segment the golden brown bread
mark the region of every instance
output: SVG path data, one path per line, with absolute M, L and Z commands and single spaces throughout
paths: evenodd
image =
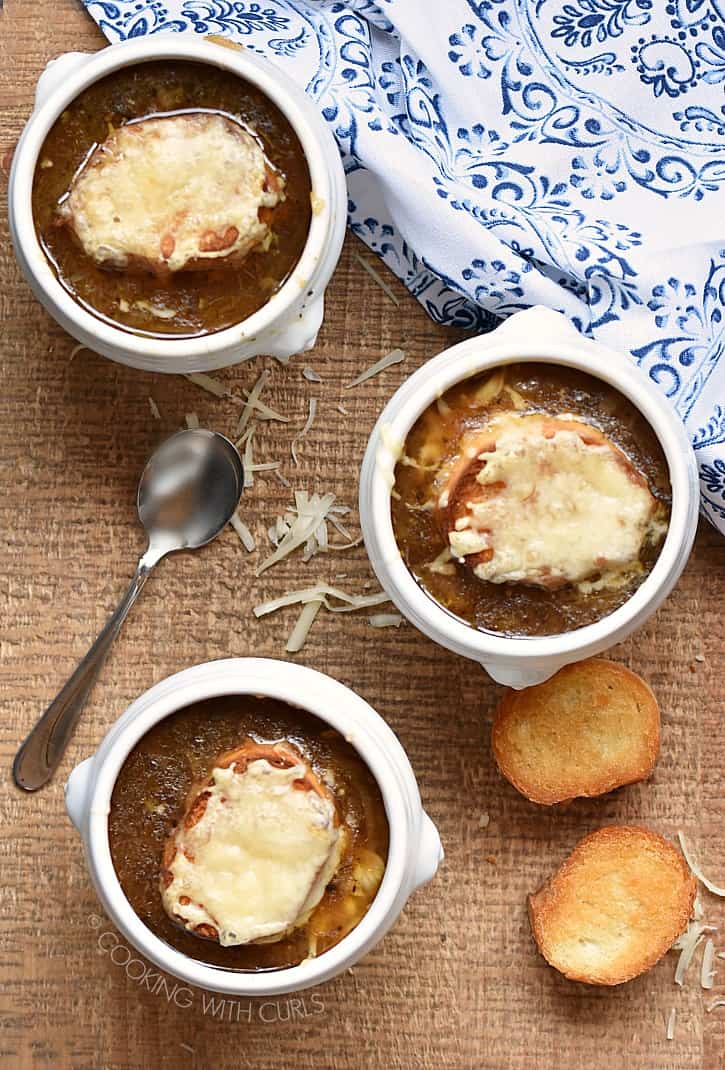
M 616 985 L 629 980 L 651 968 L 662 957 L 687 926 L 692 913 L 697 883 L 680 852 L 668 840 L 648 829 L 631 826 L 606 826 L 581 840 L 556 873 L 539 891 L 527 898 L 533 937 L 547 962 L 571 980 L 600 985 Z
M 520 691 L 507 691 L 497 707 L 492 732 L 492 748 L 499 769 L 518 791 L 535 803 L 549 805 L 576 797 L 592 797 L 649 777 L 653 770 L 660 747 L 660 716 L 657 700 L 645 681 L 622 665 L 603 659 L 595 658 L 564 667 L 546 682 Z

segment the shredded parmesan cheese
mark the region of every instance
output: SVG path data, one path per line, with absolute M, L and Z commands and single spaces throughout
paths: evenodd
M 303 608 L 287 641 L 286 652 L 295 653 L 302 649 L 312 625 L 318 614 L 321 607 L 333 612 L 344 612 L 364 608 L 389 600 L 383 591 L 374 595 L 352 595 L 326 583 L 319 583 L 312 587 L 290 592 L 274 600 L 254 607 L 253 612 L 258 619 L 287 606 L 301 604 Z M 344 604 L 334 605 L 330 599 Z
M 252 412 L 261 392 L 265 385 L 269 376 L 269 372 L 265 369 L 260 375 L 249 393 L 242 391 L 247 399 L 244 405 L 237 426 L 236 433 L 237 437 L 242 435 L 251 417 Z
M 218 398 L 229 396 L 230 392 L 222 383 L 210 376 L 204 373 L 191 373 L 183 375 L 186 379 L 214 396 Z
M 713 931 L 712 927 L 704 925 L 700 921 L 692 920 L 686 930 L 673 945 L 673 950 L 679 950 L 680 954 L 676 968 L 674 980 L 677 985 L 683 986 L 686 973 L 691 963 L 696 950 L 703 938 L 706 932 Z
M 701 966 L 701 987 L 706 990 L 712 989 L 714 984 L 715 972 L 713 966 L 715 950 L 712 938 L 708 937 L 705 943 Z
M 394 349 L 383 357 L 346 386 L 345 389 L 350 389 L 357 386 L 385 370 L 391 366 L 400 363 L 405 360 L 406 353 L 401 349 Z
M 715 1009 L 720 1006 L 725 1006 L 725 998 L 717 998 L 709 1004 L 706 1008 L 707 1012 L 710 1013 Z
M 247 401 L 246 403 L 250 405 L 258 419 L 266 421 L 275 421 L 285 423 L 290 423 L 290 418 L 281 414 L 269 406 L 258 399 L 254 401 L 250 400 L 249 392 L 243 390 L 242 392 Z
M 257 572 L 257 576 L 298 548 L 304 545 L 317 529 L 335 500 L 334 494 L 327 494 L 322 496 L 314 495 L 308 499 L 306 495 L 303 503 L 298 508 L 298 513 L 290 527 L 290 529 L 272 555 L 261 564 Z
M 479 816 L 479 828 L 483 829 L 489 826 L 490 822 L 490 818 L 489 813 L 485 812 Z
M 356 252 L 352 254 L 356 260 L 378 285 L 396 307 L 399 307 L 400 302 L 391 287 L 385 281 L 372 265 L 371 265 L 361 256 Z
M 279 481 L 284 487 L 289 488 L 291 487 L 291 483 L 284 475 L 280 470 L 276 470 L 275 475 Z
M 697 879 L 713 894 L 720 897 L 725 897 L 725 889 L 715 884 L 707 878 L 704 875 L 698 866 L 694 861 L 687 846 L 683 833 L 678 831 L 678 838 L 682 852 L 689 867 Z
M 291 444 L 291 454 L 295 465 L 299 466 L 299 459 L 296 450 L 297 443 L 308 433 L 312 426 L 316 415 L 317 407 L 317 398 L 309 398 L 309 412 L 305 423 L 302 428 L 294 437 Z
M 304 378 L 308 381 L 321 384 L 322 380 L 318 373 L 313 369 L 309 367 L 304 367 L 302 370 L 302 374 Z
M 338 412 L 344 415 L 348 415 L 349 411 L 344 404 L 340 403 L 336 406 Z
M 303 547 L 302 559 L 305 563 L 318 553 L 349 549 L 360 544 L 362 537 L 354 540 L 337 518 L 350 512 L 349 507 L 336 502 L 334 493 L 322 496 L 301 491 L 294 491 L 295 505 L 283 516 L 278 516 L 267 532 L 276 552 L 261 567 L 267 568 L 299 547 Z M 344 543 L 336 543 L 329 540 L 328 523 L 350 541 Z M 278 469 L 274 467 L 275 475 L 280 476 Z M 281 481 L 288 486 L 288 481 L 282 477 Z
M 287 606 L 295 604 L 303 604 L 318 600 L 322 601 L 327 609 L 333 612 L 349 612 L 378 605 L 390 601 L 386 593 L 381 591 L 371 595 L 351 595 L 340 589 L 325 583 L 319 583 L 314 586 L 290 592 L 266 603 L 255 606 L 253 610 L 255 617 L 260 618 Z M 335 606 L 330 599 L 344 604 Z
M 672 1008 L 669 1013 L 666 1032 L 666 1037 L 668 1041 L 672 1041 L 674 1038 L 674 1034 L 676 1019 L 676 1009 Z
M 230 524 L 234 529 L 247 552 L 253 552 L 256 548 L 256 542 L 251 532 L 247 526 L 240 518 L 236 512 L 231 516 Z
M 394 613 L 380 613 L 371 615 L 368 619 L 369 624 L 374 627 L 379 628 L 394 627 L 398 628 L 403 623 L 404 619 L 400 614 Z
M 302 649 L 312 625 L 320 609 L 323 604 L 322 600 L 315 600 L 305 604 L 291 633 L 287 641 L 285 650 L 290 653 L 295 653 Z
M 254 485 L 252 444 L 254 435 L 254 427 L 251 427 L 246 440 L 243 459 L 244 489 L 249 488 Z
M 252 472 L 257 472 L 276 471 L 280 466 L 280 462 L 267 462 L 249 465 Z
M 199 420 L 197 414 L 194 412 L 190 412 L 185 414 L 185 419 L 186 425 L 188 429 L 199 429 Z
M 157 420 L 160 420 L 161 418 L 160 412 L 156 402 L 151 396 L 148 396 L 149 407 L 151 412 L 152 417 Z
M 80 351 L 85 350 L 92 352 L 89 348 L 83 344 L 79 344 L 74 347 L 70 353 L 69 358 L 69 363 L 73 361 L 76 356 Z

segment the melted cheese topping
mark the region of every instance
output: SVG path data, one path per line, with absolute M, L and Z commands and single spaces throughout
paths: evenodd
M 489 449 L 477 457 L 483 463 L 472 487 L 468 486 L 448 538 L 452 555 L 460 561 L 473 554 L 482 554 L 473 571 L 481 579 L 496 583 L 522 583 L 551 587 L 582 581 L 600 573 L 619 573 L 638 564 L 642 544 L 652 531 L 656 502 L 644 481 L 625 456 L 601 433 L 581 422 L 562 416 L 560 429 L 556 429 L 556 418 L 535 414 L 524 415 L 506 414 L 493 419 L 486 428 Z M 438 504 L 445 509 L 452 493 L 447 487 Z
M 196 261 L 243 255 L 269 238 L 269 227 L 259 219 L 259 208 L 275 206 L 281 198 L 281 179 L 274 174 L 272 184 L 265 155 L 256 140 L 240 126 L 221 115 L 199 113 L 146 119 L 119 127 L 95 151 L 75 178 L 59 210 L 59 218 L 71 225 L 88 256 L 101 263 L 121 269 L 140 266 L 159 271 L 179 271 Z
M 340 827 L 335 827 L 335 803 L 311 790 L 303 790 L 293 784 L 308 772 L 303 762 L 282 770 L 261 759 L 251 762 L 243 774 L 235 773 L 235 766 L 213 769 L 205 813 L 191 829 L 180 828 L 176 835 L 176 854 L 169 867 L 173 880 L 161 893 L 167 913 L 191 929 L 203 924 L 214 926 L 223 947 L 283 936 L 287 931 L 305 923 L 319 902 L 338 865 L 343 843 Z

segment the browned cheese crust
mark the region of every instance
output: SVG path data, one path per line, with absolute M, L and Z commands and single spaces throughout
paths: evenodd
M 242 777 L 252 761 L 263 760 L 276 768 L 290 768 L 301 762 L 307 764 L 298 750 L 289 743 L 264 744 L 248 739 L 240 747 L 222 754 L 214 763 L 215 768 L 227 768 L 233 765 L 235 774 Z M 168 888 L 173 880 L 171 867 L 179 849 L 178 841 L 180 832 L 192 829 L 204 816 L 210 795 L 209 788 L 212 782 L 211 776 L 203 784 L 193 787 L 188 796 L 186 807 L 173 832 L 166 842 L 163 851 L 160 878 L 162 887 Z M 312 791 L 335 804 L 334 796 L 308 765 L 305 776 L 294 781 L 293 786 L 297 790 Z M 192 928 L 186 926 L 183 918 L 173 918 L 177 923 L 202 938 L 218 941 L 219 933 L 214 926 L 202 923 Z M 335 808 L 335 825 L 339 826 L 339 814 Z M 182 897 L 181 901 L 185 906 L 190 902 L 188 897 Z M 193 863 L 195 858 L 190 857 L 186 847 L 187 858 Z

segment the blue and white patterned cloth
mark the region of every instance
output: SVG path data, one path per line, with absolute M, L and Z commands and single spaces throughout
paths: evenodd
M 406 285 L 436 321 L 483 331 L 499 317 L 540 302 L 563 312 L 585 333 L 627 352 L 669 398 L 689 428 L 700 464 L 703 513 L 725 531 L 725 0 L 298 0 L 83 0 L 110 41 L 161 31 L 224 35 L 281 64 L 318 105 L 338 141 L 348 177 L 350 226 Z

